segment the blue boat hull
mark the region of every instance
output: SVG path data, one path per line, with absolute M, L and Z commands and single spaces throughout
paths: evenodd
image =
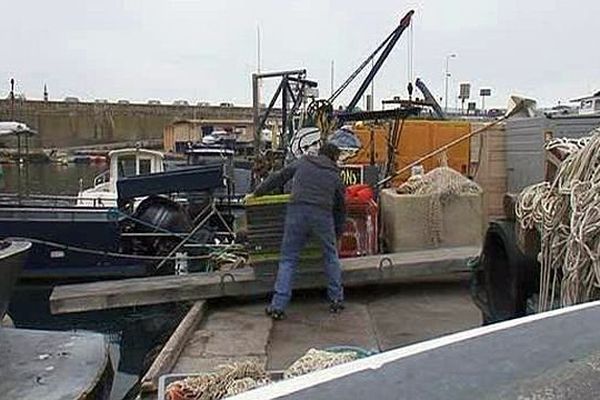
M 0 238 L 22 238 L 30 240 L 33 245 L 23 264 L 22 278 L 28 279 L 58 281 L 73 280 L 93 280 L 145 275 L 149 266 L 140 261 L 109 255 L 121 253 L 121 237 L 118 217 L 109 209 L 57 208 L 9 207 L 0 209 Z

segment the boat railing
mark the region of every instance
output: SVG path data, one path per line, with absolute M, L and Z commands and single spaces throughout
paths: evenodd
M 74 206 L 82 202 L 90 202 L 89 207 L 103 207 L 103 199 L 90 196 L 91 197 L 72 195 L 59 195 L 37 194 L 20 195 L 12 193 L 2 193 L 0 196 L 0 205 L 31 205 L 51 207 L 70 206 Z

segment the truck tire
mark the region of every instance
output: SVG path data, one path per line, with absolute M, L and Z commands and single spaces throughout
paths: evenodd
M 499 221 L 491 223 L 486 233 L 479 264 L 474 271 L 474 291 L 477 295 L 476 303 L 482 311 L 484 324 L 487 324 L 520 317 L 526 314 L 527 298 L 535 291 L 538 267 L 536 260 L 523 254 L 517 245 L 514 222 L 509 221 Z

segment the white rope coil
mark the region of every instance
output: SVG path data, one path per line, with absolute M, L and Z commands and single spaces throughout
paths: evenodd
M 538 311 L 544 311 L 560 306 L 567 306 L 600 298 L 600 130 L 595 130 L 592 136 L 575 140 L 555 139 L 547 143 L 546 150 L 558 149 L 569 155 L 560 165 L 552 185 L 546 182 L 527 187 L 520 193 L 515 210 L 520 227 L 526 230 L 536 229 L 540 233 L 541 249 L 539 256 L 541 267 Z

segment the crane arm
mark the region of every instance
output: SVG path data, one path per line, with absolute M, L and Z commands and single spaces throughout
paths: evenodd
M 399 25 L 384 43 L 386 43 L 385 48 L 375 63 L 373 67 L 346 108 L 346 110 L 351 112 L 358 103 L 366 90 L 391 52 L 398 40 L 409 25 L 410 25 L 412 16 L 414 14 L 414 10 L 410 10 L 402 19 Z M 381 45 L 378 50 L 382 47 Z

